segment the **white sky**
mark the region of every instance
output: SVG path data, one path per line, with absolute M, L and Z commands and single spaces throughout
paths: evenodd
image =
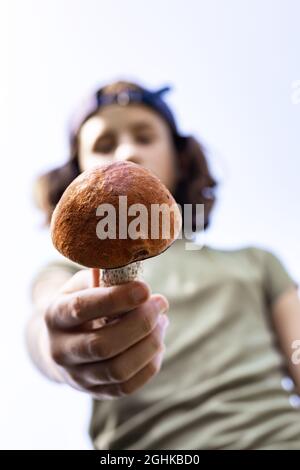
M 174 111 L 181 131 L 195 134 L 208 147 L 213 171 L 222 182 L 207 242 L 220 247 L 234 247 L 255 244 L 274 250 L 282 259 L 293 276 L 300 282 L 299 210 L 300 190 L 299 180 L 300 168 L 299 149 L 300 100 L 292 99 L 293 83 L 300 78 L 300 2 L 296 0 L 153 0 L 146 2 L 135 0 L 2 0 L 0 4 L 0 147 L 4 177 L 0 186 L 2 221 L 1 225 L 2 259 L 2 326 L 0 332 L 0 367 L 2 377 L 0 395 L 0 448 L 87 448 L 89 444 L 86 434 L 89 405 L 87 397 L 71 390 L 48 383 L 32 367 L 24 350 L 23 335 L 24 325 L 30 313 L 28 292 L 30 280 L 37 268 L 54 255 L 47 232 L 38 231 L 39 220 L 30 200 L 32 181 L 37 173 L 67 157 L 66 121 L 79 99 L 97 85 L 116 78 L 136 79 L 147 86 L 154 88 L 171 83 L 175 90 L 166 97 Z

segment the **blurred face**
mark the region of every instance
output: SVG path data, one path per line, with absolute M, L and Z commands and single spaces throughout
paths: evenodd
M 117 104 L 113 104 L 102 108 L 99 112 L 84 123 L 79 134 L 79 164 L 81 172 L 94 166 L 120 161 L 131 161 L 153 171 L 172 193 L 176 183 L 176 151 L 169 127 L 161 117 L 146 106 L 133 104 L 123 107 Z

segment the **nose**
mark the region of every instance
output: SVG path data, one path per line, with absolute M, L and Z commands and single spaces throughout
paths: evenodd
M 115 152 L 115 157 L 117 161 L 127 161 L 139 164 L 141 163 L 141 158 L 140 153 L 137 147 L 133 142 L 128 139 L 127 140 L 120 142 Z

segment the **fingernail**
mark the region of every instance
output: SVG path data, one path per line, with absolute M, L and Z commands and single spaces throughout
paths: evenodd
M 138 285 L 134 287 L 133 287 L 131 292 L 131 296 L 134 302 L 135 303 L 137 304 L 141 302 L 147 298 L 147 292 L 144 286 Z
M 163 313 L 167 311 L 168 307 L 165 300 L 160 297 L 159 297 L 155 299 L 155 304 L 157 308 L 160 313 Z

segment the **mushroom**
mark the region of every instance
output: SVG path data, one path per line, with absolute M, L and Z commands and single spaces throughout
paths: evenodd
M 131 162 L 118 162 L 105 165 L 98 165 L 81 173 L 66 189 L 56 207 L 51 220 L 51 234 L 53 244 L 60 253 L 74 262 L 93 270 L 93 286 L 107 286 L 124 283 L 136 279 L 141 271 L 142 260 L 159 255 L 171 245 L 179 235 L 181 228 L 181 213 L 172 195 L 162 182 L 153 173 L 141 166 Z M 169 209 L 168 220 L 159 212 L 159 208 Z M 101 282 L 99 275 L 101 269 Z

